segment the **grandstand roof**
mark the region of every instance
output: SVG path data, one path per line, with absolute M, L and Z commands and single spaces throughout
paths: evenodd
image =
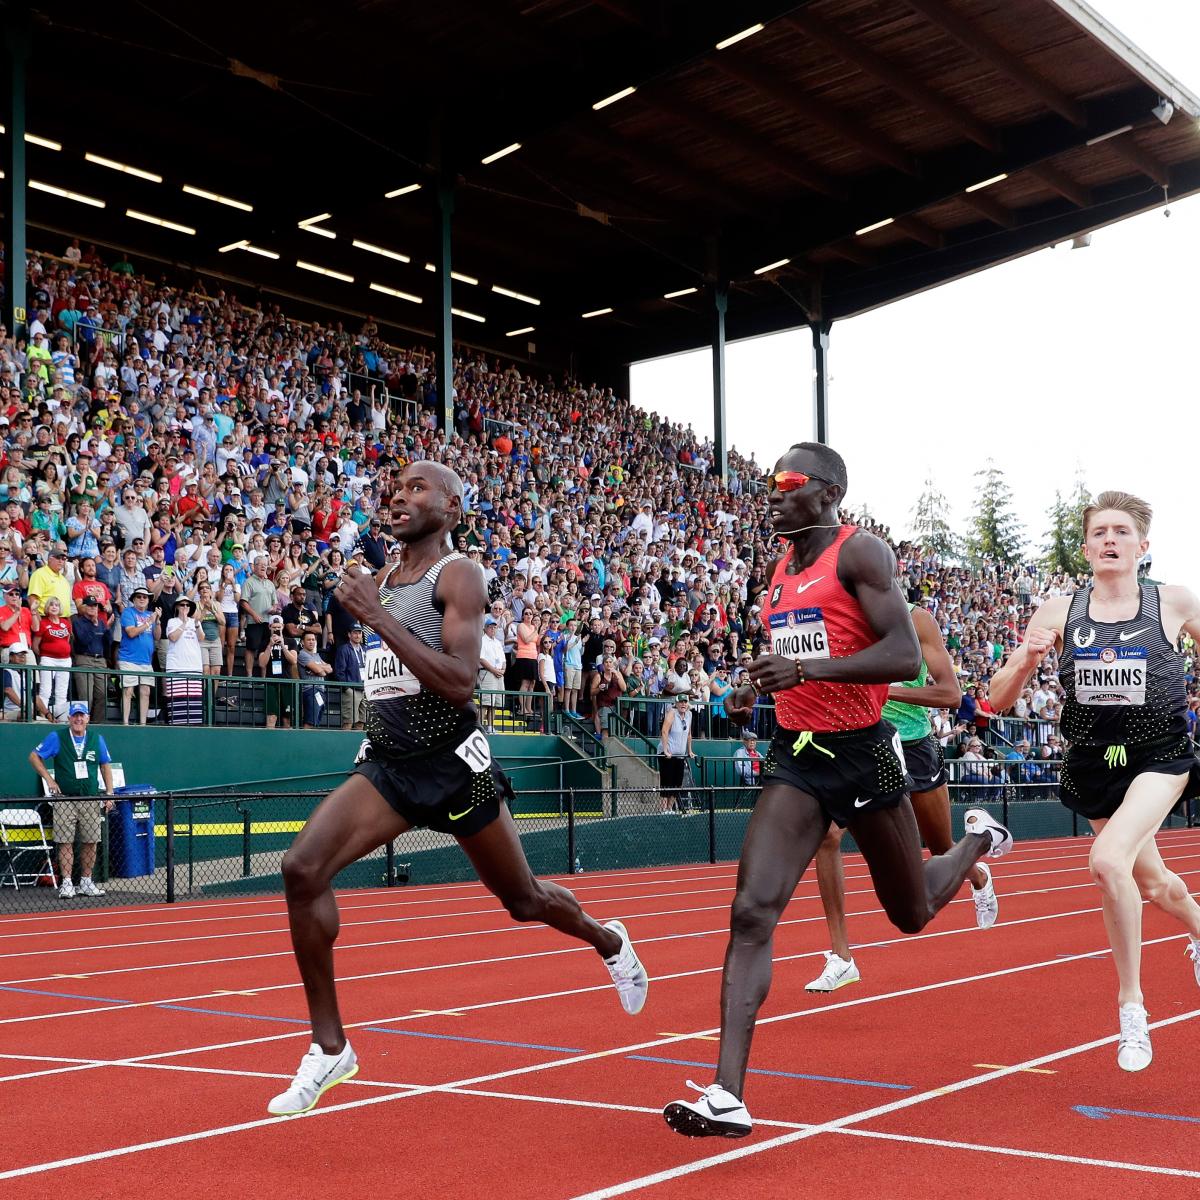
M 457 310 L 457 337 L 519 357 L 535 342 L 539 360 L 559 366 L 573 359 L 601 377 L 629 361 L 706 342 L 713 281 L 730 281 L 727 333 L 732 338 L 851 315 L 1109 223 L 1200 189 L 1200 102 L 1079 0 L 763 0 L 735 5 L 713 0 L 439 0 L 434 4 L 344 0 L 336 6 L 212 0 L 197 9 L 110 0 L 101 30 L 70 8 L 35 0 L 28 128 L 63 148 L 28 145 L 29 177 L 106 201 L 103 210 L 42 192 L 30 194 L 30 223 L 226 275 L 280 293 L 423 332 L 434 326 L 435 199 L 439 175 L 455 179 L 454 235 Z M 127 216 L 128 209 L 195 229 L 194 236 Z M 250 211 L 181 190 L 184 185 L 242 202 Z M 354 277 L 352 283 L 297 267 L 298 260 Z M 354 245 L 355 240 L 410 256 L 408 263 Z M 372 282 L 425 300 L 421 305 L 369 288 Z M 765 27 L 720 50 L 717 44 L 760 22 Z M 161 183 L 112 168 L 115 162 L 163 177 Z M 488 164 L 481 161 L 516 142 L 521 147 Z M 540 300 L 536 307 L 495 287 Z

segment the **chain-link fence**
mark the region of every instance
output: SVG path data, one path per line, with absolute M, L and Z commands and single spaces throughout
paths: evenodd
M 325 791 L 211 791 L 150 793 L 117 798 L 107 816 L 100 815 L 105 801 L 0 799 L 0 913 L 176 900 L 282 892 L 281 858 Z M 522 844 L 533 871 L 540 875 L 730 860 L 737 858 L 759 788 L 751 783 L 703 787 L 686 778 L 680 788 L 593 786 L 520 790 L 512 807 Z M 412 830 L 343 870 L 333 882 L 341 890 L 470 881 L 475 873 L 452 837 L 426 830 Z M 958 784 L 952 809 L 955 831 L 962 830 L 962 810 L 974 804 L 988 809 L 1021 839 L 1087 835 L 1090 827 L 1057 802 L 1037 797 L 1026 785 L 1008 784 L 999 795 L 985 794 L 982 785 Z M 1196 814 L 1191 801 L 1183 813 L 1169 816 L 1166 827 L 1193 826 Z M 75 837 L 71 846 L 56 845 L 54 829 L 69 820 Z M 76 819 L 78 805 L 91 807 L 88 819 Z

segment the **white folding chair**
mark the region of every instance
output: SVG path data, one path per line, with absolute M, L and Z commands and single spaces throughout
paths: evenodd
M 19 891 L 22 881 L 35 885 L 42 876 L 48 874 L 54 887 L 58 885 L 53 863 L 52 852 L 40 814 L 36 809 L 24 808 L 0 809 L 0 887 L 11 886 Z M 18 871 L 18 861 L 31 854 L 38 869 L 31 871 Z M 36 829 L 37 840 L 32 836 Z

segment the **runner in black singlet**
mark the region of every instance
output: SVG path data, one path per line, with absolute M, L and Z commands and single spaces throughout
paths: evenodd
M 463 486 L 457 476 L 440 464 L 421 462 L 406 468 L 390 499 L 392 533 L 405 549 L 400 559 L 377 574 L 348 572 L 336 590 L 339 603 L 365 627 L 366 735 L 353 774 L 318 806 L 282 861 L 292 940 L 312 1021 L 313 1042 L 289 1088 L 269 1102 L 270 1113 L 289 1116 L 312 1108 L 325 1090 L 357 1073 L 357 1060 L 341 1024 L 334 984 L 332 951 L 340 920 L 330 882 L 340 870 L 415 826 L 429 827 L 456 837 L 484 883 L 517 921 L 540 921 L 592 945 L 604 959 L 626 1013 L 638 1013 L 645 1002 L 649 980 L 619 920 L 601 925 L 583 912 L 571 891 L 532 876 L 503 795 L 512 795 L 507 779 L 495 764 L 472 703 L 481 643 L 486 590 L 481 569 L 467 558 L 449 552 L 448 534 L 462 519 Z
M 989 699 L 996 712 L 1007 711 L 1052 648 L 1059 651 L 1059 676 L 1067 695 L 1061 723 L 1066 746 L 1059 797 L 1067 807 L 1087 818 L 1097 833 L 1090 852 L 1090 871 L 1101 890 L 1105 923 L 1119 980 L 1118 1066 L 1127 1071 L 1143 1070 L 1153 1060 L 1148 1021 L 1141 988 L 1142 900 L 1148 900 L 1185 925 L 1197 981 L 1200 985 L 1200 909 L 1183 880 L 1165 866 L 1154 840 L 1162 821 L 1180 801 L 1200 794 L 1200 762 L 1187 734 L 1184 665 L 1176 647 L 1183 631 L 1200 640 L 1200 600 L 1186 588 L 1138 582 L 1137 565 L 1147 551 L 1151 509 L 1146 502 L 1125 492 L 1105 492 L 1083 511 L 1084 552 L 1092 571 L 1092 582 L 1071 596 L 1051 597 L 1035 613 L 1023 641 L 990 683 Z

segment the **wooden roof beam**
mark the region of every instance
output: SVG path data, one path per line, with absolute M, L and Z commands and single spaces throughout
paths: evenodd
M 1166 188 L 1170 186 L 1170 174 L 1168 168 L 1140 146 L 1133 138 L 1132 132 L 1110 139 L 1107 143 L 1111 149 L 1161 187 Z
M 913 216 L 902 216 L 895 219 L 893 223 L 895 228 L 911 239 L 934 249 L 941 249 L 945 243 L 944 235 L 938 230 L 920 218 Z
M 861 266 L 869 267 L 877 265 L 880 261 L 878 255 L 869 250 L 861 244 L 861 240 L 854 237 L 849 237 L 827 244 L 823 249 L 836 256 Z
M 921 174 L 918 161 L 904 150 L 863 123 L 828 104 L 813 97 L 779 73 L 754 61 L 744 54 L 726 51 L 710 60 L 711 66 L 779 105 L 816 124 L 826 127 L 875 158 L 904 173 L 915 177 Z
M 1001 73 L 1020 85 L 1044 104 L 1077 127 L 1086 126 L 1086 115 L 1083 106 L 1026 65 L 1023 61 L 980 30 L 977 25 L 948 8 L 941 0 L 906 0 L 908 5 Z
M 997 153 L 1001 148 L 1000 137 L 995 130 L 885 58 L 808 10 L 802 10 L 783 18 L 784 22 L 799 32 L 819 41 L 867 74 L 888 86 L 918 108 L 935 115 L 983 148 Z
M 974 193 L 965 193 L 961 198 L 962 202 L 974 209 L 989 220 L 1001 227 L 1007 229 L 1015 229 L 1017 225 L 1017 219 L 1012 210 L 998 201 L 979 192 Z
M 1027 168 L 1028 174 L 1040 181 L 1080 208 L 1089 208 L 1092 203 L 1092 194 L 1089 188 L 1075 180 L 1063 170 L 1049 163 L 1044 163 Z
M 677 100 L 658 95 L 638 96 L 644 105 L 669 116 L 705 134 L 728 144 L 756 162 L 784 175 L 805 187 L 835 199 L 844 200 L 848 198 L 848 189 L 802 157 L 790 150 L 720 117 L 698 109 Z

